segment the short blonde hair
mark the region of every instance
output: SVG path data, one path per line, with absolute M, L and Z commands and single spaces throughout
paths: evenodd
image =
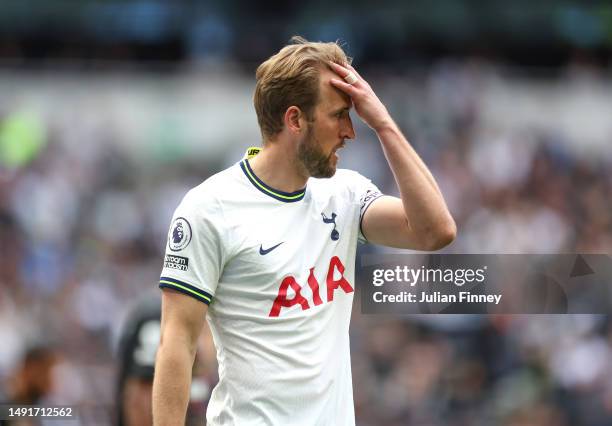
M 298 106 L 305 114 L 310 122 L 313 118 L 314 108 L 317 104 L 319 99 L 319 76 L 321 67 L 329 67 L 329 62 L 349 63 L 353 60 L 346 55 L 338 41 L 334 42 L 310 42 L 299 36 L 293 36 L 288 45 L 260 65 L 256 72 L 256 86 L 254 96 L 254 104 L 260 129 L 264 140 L 271 138 L 282 130 L 284 113 L 291 106 Z

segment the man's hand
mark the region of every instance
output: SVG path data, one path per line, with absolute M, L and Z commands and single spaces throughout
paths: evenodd
M 331 79 L 331 84 L 351 97 L 356 111 L 359 117 L 372 129 L 377 132 L 391 125 L 393 121 L 386 108 L 369 85 L 350 64 L 340 65 L 334 62 L 330 62 L 331 69 L 342 78 L 340 79 Z M 350 84 L 344 80 L 351 72 L 357 77 L 357 82 Z

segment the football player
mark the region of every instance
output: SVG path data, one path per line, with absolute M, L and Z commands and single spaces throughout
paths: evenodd
M 212 394 L 207 411 L 207 425 L 355 425 L 349 344 L 349 324 L 354 292 L 354 269 L 357 241 L 422 250 L 436 250 L 452 242 L 457 229 L 433 176 L 403 135 L 367 81 L 352 66 L 338 43 L 308 42 L 299 36 L 257 68 L 254 103 L 264 147 L 250 149 L 246 158 L 189 191 L 173 215 L 160 285 L 163 294 L 160 348 L 157 357 L 153 397 L 154 424 L 161 425 L 182 425 L 189 398 L 189 385 L 197 340 L 205 318 L 211 327 L 219 365 L 219 381 Z M 383 195 L 369 179 L 353 171 L 338 169 L 339 151 L 356 136 L 349 112 L 352 108 L 377 136 L 399 190 L 400 198 Z

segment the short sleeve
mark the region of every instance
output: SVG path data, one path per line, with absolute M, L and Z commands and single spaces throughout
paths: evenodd
M 212 302 L 224 263 L 223 231 L 221 227 L 222 219 L 221 213 L 215 200 L 195 199 L 196 195 L 189 193 L 177 208 L 173 216 L 169 230 L 163 267 L 160 279 L 159 287 L 172 289 L 181 292 L 207 304 Z
M 375 200 L 379 198 L 383 195 L 376 185 L 375 185 L 368 179 L 362 176 L 361 176 L 360 183 L 357 194 L 359 198 L 359 206 L 360 210 L 359 219 L 359 241 L 363 243 L 368 242 L 363 233 L 362 226 L 363 218 L 367 210 Z

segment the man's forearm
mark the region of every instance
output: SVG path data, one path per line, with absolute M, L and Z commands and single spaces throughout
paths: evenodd
M 443 196 L 430 171 L 406 139 L 397 125 L 390 118 L 385 124 L 375 131 L 381 143 L 385 155 L 398 186 L 408 224 L 415 231 L 421 230 L 426 233 L 438 231 L 444 233 L 454 233 L 454 222 L 447 209 Z
M 194 356 L 188 349 L 176 349 L 182 346 L 169 341 L 160 345 L 157 356 L 153 389 L 153 419 L 154 425 L 164 426 L 171 425 L 184 425 L 189 398 L 189 392 L 191 381 Z

